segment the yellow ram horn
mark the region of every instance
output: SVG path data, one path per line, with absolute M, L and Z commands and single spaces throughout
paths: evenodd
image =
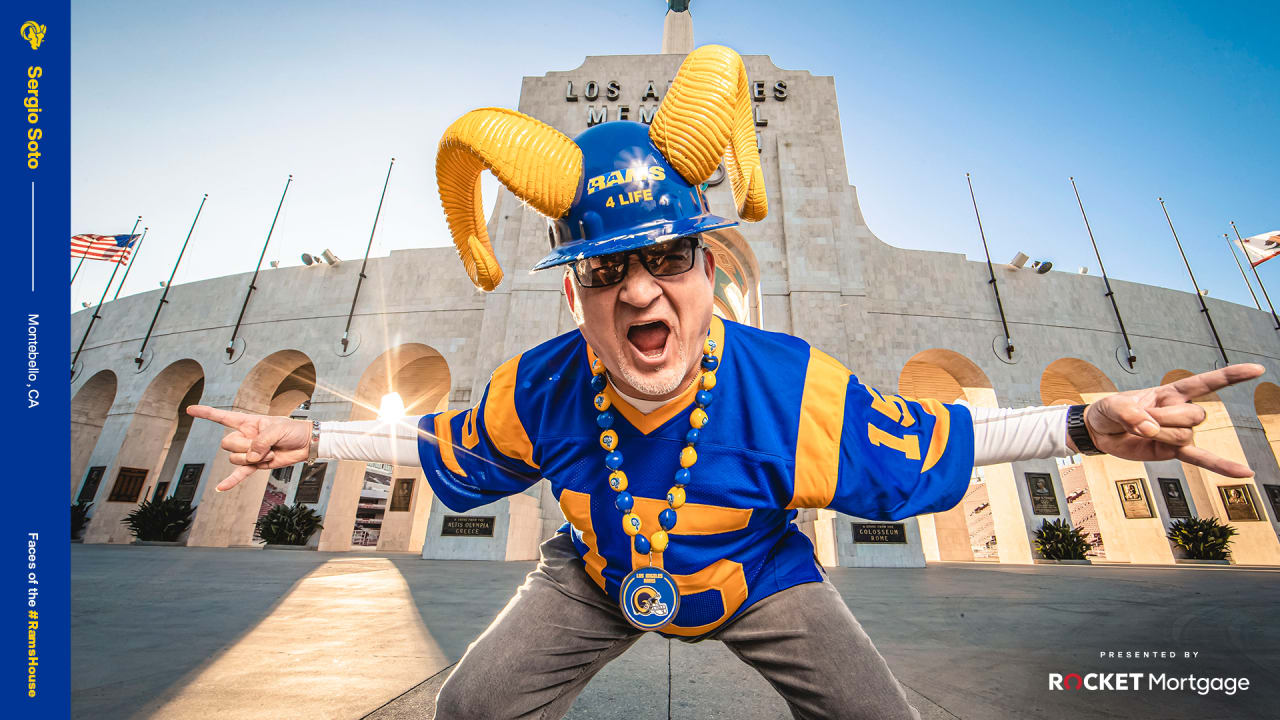
M 651 123 L 650 138 L 676 170 L 691 184 L 698 185 L 707 181 L 723 159 L 731 185 L 739 216 L 748 221 L 759 221 L 767 215 L 767 200 L 755 133 L 747 74 L 741 57 L 730 48 L 718 45 L 708 45 L 695 50 L 686 57 Z
M 485 168 L 518 197 L 542 214 L 552 218 L 562 217 L 571 205 L 581 181 L 583 162 L 581 150 L 570 138 L 548 125 L 521 113 L 499 108 L 484 108 L 469 112 L 454 122 L 446 131 L 439 144 L 436 165 L 438 190 L 453 240 L 469 277 L 478 288 L 491 292 L 501 282 L 503 274 L 487 234 L 481 199 L 480 175 Z

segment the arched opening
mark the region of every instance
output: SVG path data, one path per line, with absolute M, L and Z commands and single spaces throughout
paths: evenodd
M 1091 484 L 1083 455 L 1060 460 L 1058 465 L 1064 499 L 1073 526 L 1083 532 L 1091 548 L 1085 556 L 1105 560 L 1107 556 L 1102 525 L 1098 515 L 1103 503 L 1095 502 L 1108 489 L 1100 486 L 1096 496 L 1092 486 L 1104 485 L 1105 477 Z M 1115 385 L 1095 365 L 1076 358 L 1061 358 L 1049 364 L 1041 375 L 1040 395 L 1043 405 L 1072 405 L 1087 404 L 1117 391 Z
M 85 471 L 91 455 L 98 441 L 117 392 L 117 377 L 111 370 L 102 370 L 90 377 L 76 392 L 71 401 L 70 410 L 71 499 L 75 500 L 77 491 L 86 479 Z M 92 494 L 97 490 L 93 487 L 88 494 Z
M 293 480 L 298 474 L 298 466 L 268 471 L 258 471 L 244 480 L 232 491 L 225 494 L 214 494 L 211 483 L 205 488 L 198 515 L 191 532 L 191 544 L 212 545 L 249 545 L 256 541 L 256 520 L 276 505 L 285 503 L 296 486 Z M 231 409 L 243 412 L 279 416 L 304 416 L 302 409 L 311 399 L 316 385 L 316 368 L 311 359 L 301 351 L 289 349 L 275 352 L 256 363 L 239 385 Z M 228 453 L 221 449 L 216 462 L 229 464 Z M 218 477 L 219 472 L 211 472 L 209 477 Z
M 203 392 L 204 376 L 202 367 L 195 360 L 185 359 L 173 363 L 161 370 L 144 391 L 133 412 L 124 441 L 96 494 L 93 518 L 85 532 L 85 543 L 126 543 L 134 540 L 121 520 L 143 500 L 153 498 L 157 483 L 171 481 L 164 471 L 182 452 L 191 420 L 185 413 L 186 406 L 198 402 Z
M 948 561 L 999 560 L 1000 548 L 988 485 L 989 469 L 975 468 L 969 487 L 961 503 L 949 510 L 921 517 L 921 534 L 925 547 L 926 559 Z M 953 351 L 941 349 L 930 349 L 917 354 L 907 362 L 900 374 L 898 385 L 900 394 L 907 398 L 932 399 L 947 403 L 963 400 L 976 407 L 996 407 L 995 393 L 989 380 L 979 367 L 967 358 Z
M 336 470 L 324 512 L 324 525 L 318 547 L 323 550 L 375 549 L 382 551 L 422 552 L 432 495 L 420 467 L 342 462 Z M 447 410 L 451 379 L 447 362 L 439 352 L 425 344 L 407 343 L 386 351 L 366 368 L 352 396 L 351 420 L 370 420 L 378 417 L 385 396 L 395 393 L 403 404 L 405 418 Z
M 1254 395 L 1255 410 L 1276 464 L 1280 467 L 1280 386 L 1270 382 L 1259 383 Z M 1263 484 L 1264 502 L 1271 509 L 1273 521 L 1280 521 L 1280 479 L 1274 472 L 1270 474 L 1273 482 Z M 1258 469 L 1259 476 L 1265 475 Z
M 732 227 L 703 234 L 705 239 L 716 261 L 714 296 L 714 313 L 733 321 L 762 328 L 759 285 L 759 268 L 754 255 L 742 234 Z

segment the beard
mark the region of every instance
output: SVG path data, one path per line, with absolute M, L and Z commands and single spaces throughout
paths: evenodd
M 619 370 L 625 382 L 643 395 L 660 398 L 673 393 L 682 388 L 689 370 L 686 360 L 688 355 L 682 344 L 677 344 L 675 361 L 671 366 L 652 373 L 640 373 L 628 363 L 619 363 Z

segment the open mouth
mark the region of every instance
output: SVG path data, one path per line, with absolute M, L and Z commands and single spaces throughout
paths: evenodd
M 627 335 L 628 340 L 638 352 L 641 355 L 647 358 L 658 358 L 664 353 L 671 329 L 662 321 L 652 322 L 634 325 L 628 328 Z

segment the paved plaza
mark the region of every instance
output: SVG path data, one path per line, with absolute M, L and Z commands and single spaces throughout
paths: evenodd
M 286 719 L 389 720 L 433 718 L 433 694 L 471 641 L 503 607 L 533 562 L 427 561 L 413 555 L 105 545 L 72 545 L 72 714 L 73 718 L 208 720 Z M 1280 700 L 1280 624 L 1274 620 L 1280 568 L 941 564 L 922 569 L 834 568 L 829 574 L 925 718 L 1146 718 L 1190 719 L 1271 717 Z M 787 718 L 785 704 L 761 678 L 716 642 L 690 644 L 649 636 L 601 672 L 577 701 L 570 718 L 660 718 L 697 718 Z M 1132 672 L 1251 678 L 1251 689 L 1229 696 L 1181 691 L 1050 692 L 1048 673 Z M 1179 659 L 1100 659 L 1107 651 L 1174 651 Z

